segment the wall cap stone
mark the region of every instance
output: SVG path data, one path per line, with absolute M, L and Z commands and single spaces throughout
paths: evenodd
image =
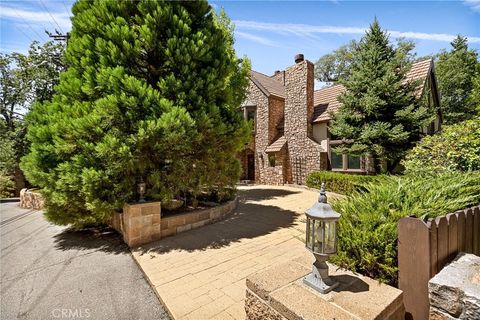
M 271 314 L 272 310 L 288 319 L 392 319 L 399 320 L 404 318 L 403 291 L 364 276 L 353 274 L 352 272 L 341 269 L 335 265 L 329 264 L 329 275 L 340 283 L 339 287 L 326 294 L 321 294 L 304 284 L 302 278 L 311 272 L 311 265 L 314 259 L 310 253 L 306 253 L 286 263 L 279 264 L 250 276 L 246 279 L 247 290 L 253 293 L 257 299 L 261 299 L 263 304 L 246 304 L 248 319 L 263 319 L 258 310 L 249 313 L 248 308 L 253 305 L 262 305 L 266 314 Z

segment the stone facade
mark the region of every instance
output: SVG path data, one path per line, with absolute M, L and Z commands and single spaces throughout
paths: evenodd
M 336 98 L 346 90 L 342 85 L 335 85 L 314 91 L 314 65 L 309 61 L 303 59 L 303 55 L 296 55 L 295 64 L 283 71 L 276 71 L 271 77 L 252 70 L 250 80 L 247 97 L 243 105 L 246 117 L 249 110 L 256 110 L 256 125 L 253 142 L 239 155 L 244 169 L 242 180 L 253 180 L 258 183 L 269 184 L 282 184 L 287 183 L 304 184 L 308 174 L 316 170 L 331 170 L 332 146 L 343 142 L 331 140 L 328 128 L 331 113 L 337 112 L 341 104 Z M 411 79 L 425 79 L 423 85 L 432 83 L 432 102 L 439 99 L 433 69 L 433 62 L 428 59 L 414 63 L 406 78 Z M 341 160 L 341 168 L 337 162 L 335 170 L 348 173 L 363 174 L 375 174 L 375 168 L 371 160 L 366 155 L 361 158 L 359 166 L 354 160 L 351 164 L 346 155 Z M 274 150 L 268 149 L 281 137 L 286 141 L 285 146 L 280 150 L 276 144 Z M 269 153 L 275 153 L 276 163 L 274 167 L 269 166 Z M 435 123 L 434 130 L 440 128 L 439 123 Z M 440 110 L 437 103 L 434 108 Z M 250 162 L 246 153 L 250 153 Z M 253 171 L 256 175 L 248 174 Z
M 247 100 L 250 105 L 244 108 L 256 108 L 255 126 L 253 143 L 246 147 L 239 157 L 244 169 L 242 180 L 247 180 L 247 170 L 248 165 L 247 154 L 253 152 L 255 161 L 255 183 L 278 185 L 286 183 L 292 183 L 303 184 L 307 176 L 310 172 L 322 169 L 327 169 L 328 161 L 321 161 L 320 151 L 326 152 L 318 143 L 313 140 L 313 130 L 311 121 L 313 114 L 313 103 L 314 81 L 313 64 L 308 61 L 302 61 L 284 71 L 277 71 L 271 78 L 278 87 L 284 89 L 284 94 L 271 94 L 256 81 L 250 80 Z M 287 143 L 279 150 L 274 152 L 266 152 L 267 147 L 283 136 L 287 139 Z M 271 157 L 275 157 L 275 165 L 272 166 Z M 324 160 L 328 159 L 325 153 Z M 265 78 L 269 77 L 261 75 Z
M 43 197 L 40 192 L 33 190 L 29 190 L 25 188 L 20 191 L 20 202 L 19 206 L 22 208 L 29 209 L 33 209 L 40 210 L 44 208 L 44 201 Z
M 480 257 L 470 254 L 460 253 L 454 261 L 443 269 L 429 281 L 430 319 L 435 320 L 465 319 L 480 319 Z

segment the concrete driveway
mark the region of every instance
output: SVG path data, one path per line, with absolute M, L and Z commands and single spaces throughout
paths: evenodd
M 123 243 L 120 236 L 108 229 L 100 230 L 70 231 L 66 228 L 52 225 L 45 221 L 41 211 L 20 209 L 17 203 L 0 203 L 0 218 L 1 256 L 0 260 L 1 272 L 0 290 L 1 294 L 0 319 L 168 319 L 167 315 L 134 261 L 128 249 Z

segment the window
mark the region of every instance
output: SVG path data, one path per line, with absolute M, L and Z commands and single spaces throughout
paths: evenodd
M 330 159 L 330 164 L 333 171 L 363 171 L 362 160 L 363 157 L 345 154 L 339 154 L 331 150 Z
M 276 161 L 275 154 L 270 154 L 268 155 L 269 165 L 271 167 L 275 167 Z
M 331 153 L 331 165 L 332 169 L 343 169 L 343 155 L 337 153 L 332 150 Z
M 255 123 L 255 109 L 248 109 L 247 112 L 247 119 L 248 121 L 252 121 L 254 125 Z
M 347 156 L 348 160 L 348 165 L 347 169 L 351 169 L 360 170 L 361 168 L 361 161 L 360 157 L 351 155 L 349 155 Z

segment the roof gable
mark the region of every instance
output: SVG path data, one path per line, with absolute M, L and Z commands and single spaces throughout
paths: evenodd
M 285 99 L 285 87 L 282 82 L 273 78 L 258 72 L 251 70 L 251 79 L 264 94 L 268 96 L 271 95 L 279 97 Z

